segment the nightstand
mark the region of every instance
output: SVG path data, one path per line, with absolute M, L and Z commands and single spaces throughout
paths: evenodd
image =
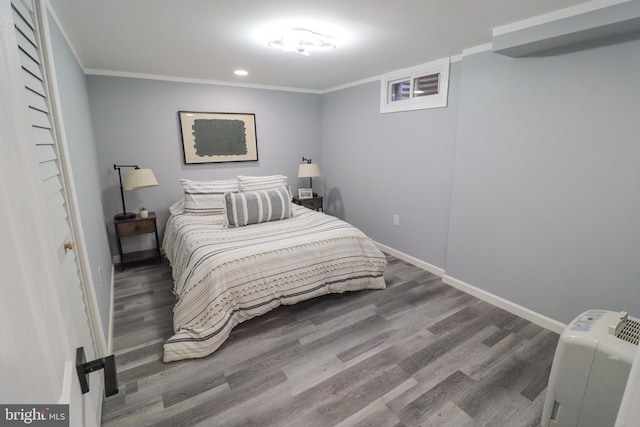
M 160 262 L 161 258 L 160 247 L 156 221 L 156 216 L 154 212 L 149 212 L 148 216 L 144 218 L 137 214 L 135 218 L 119 220 L 114 220 L 115 227 L 120 258 L 120 265 L 123 272 L 126 264 L 154 259 Z M 146 234 L 154 232 L 156 245 L 155 249 L 150 249 L 126 253 L 123 253 L 122 246 L 122 239 Z
M 293 198 L 293 203 L 303 206 L 310 209 L 324 212 L 323 205 L 323 196 L 318 196 L 310 198 L 301 199 L 295 195 Z

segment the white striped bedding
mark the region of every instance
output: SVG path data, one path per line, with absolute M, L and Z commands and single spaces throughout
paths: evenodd
M 205 357 L 220 347 L 237 324 L 265 313 L 282 304 L 292 304 L 325 294 L 366 289 L 385 289 L 383 274 L 386 267 L 386 257 L 363 232 L 337 218 L 294 205 L 294 216 L 287 219 L 233 228 L 223 228 L 223 214 L 201 215 L 185 213 L 171 216 L 165 230 L 163 249 L 173 268 L 174 292 L 178 300 L 174 309 L 174 335 L 164 345 L 164 362 L 184 359 Z

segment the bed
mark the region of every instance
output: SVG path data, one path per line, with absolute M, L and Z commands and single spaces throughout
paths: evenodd
M 200 358 L 212 354 L 223 344 L 237 324 L 265 313 L 283 304 L 288 305 L 326 294 L 367 289 L 385 289 L 384 273 L 387 258 L 362 231 L 335 217 L 292 204 L 289 198 L 280 195 L 273 198 L 283 200 L 281 212 L 266 202 L 260 211 L 274 212 L 282 217 L 254 223 L 249 213 L 243 221 L 229 201 L 231 196 L 237 198 L 240 212 L 242 206 L 251 205 L 246 196 L 274 190 L 244 186 L 238 192 L 217 188 L 215 209 L 203 211 L 203 204 L 189 203 L 190 194 L 202 194 L 185 189 L 185 203 L 183 207 L 174 205 L 167 223 L 163 240 L 163 250 L 172 267 L 176 303 L 173 316 L 174 334 L 164 345 L 164 361 L 168 362 L 191 358 Z M 217 202 L 226 196 L 226 204 L 221 210 Z M 257 204 L 262 203 L 257 195 Z

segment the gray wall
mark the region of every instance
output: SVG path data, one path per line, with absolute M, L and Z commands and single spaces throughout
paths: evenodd
M 448 108 L 379 114 L 380 83 L 374 82 L 323 95 L 321 125 L 321 164 L 327 199 L 327 211 L 356 225 L 375 240 L 440 268 L 444 269 L 455 146 L 461 63 L 451 63 Z M 393 214 L 401 216 L 399 226 L 393 226 Z
M 584 310 L 592 308 L 624 310 L 640 316 L 640 295 L 638 284 L 640 276 L 640 139 L 640 109 L 637 104 L 640 97 L 640 41 L 635 41 L 558 55 L 514 59 L 487 52 L 464 58 L 452 205 L 446 264 L 446 274 L 566 323 Z
M 107 221 L 110 231 L 112 254 L 117 254 L 113 228 L 111 221 L 113 215 L 122 211 L 117 171 L 113 170 L 113 164 L 133 164 L 152 169 L 159 182 L 158 187 L 125 192 L 127 211 L 137 211 L 140 205 L 158 213 L 158 226 L 163 229 L 168 217 L 168 207 L 183 196 L 179 178 L 202 180 L 233 178 L 238 175 L 286 174 L 294 191 L 298 186 L 297 169 L 303 155 L 316 160 L 319 156 L 319 139 L 320 95 L 314 94 L 142 79 L 91 75 L 87 77 L 91 112 L 93 118 L 99 163 L 98 167 Z M 253 162 L 184 165 L 178 111 L 255 113 L 259 161 Z M 149 245 L 149 241 L 139 239 L 125 243 L 125 251 Z
M 640 41 L 632 41 L 559 54 L 515 59 L 488 52 L 464 57 L 462 63 L 452 63 L 449 108 L 382 115 L 378 113 L 379 83 L 369 83 L 322 96 L 321 159 L 329 211 L 357 225 L 377 241 L 446 270 L 445 274 L 565 323 L 589 308 L 624 310 L 640 315 L 640 294 L 637 283 L 640 272 L 640 177 L 638 136 L 640 132 L 640 84 Z M 392 226 L 393 213 L 400 214 L 400 227 Z
M 81 220 L 81 226 L 84 234 L 90 269 L 100 313 L 101 322 L 106 336 L 109 336 L 110 289 L 112 265 L 105 224 L 105 219 L 98 172 L 99 168 L 94 140 L 85 75 L 54 20 L 49 18 L 50 33 L 57 82 L 70 160 Z

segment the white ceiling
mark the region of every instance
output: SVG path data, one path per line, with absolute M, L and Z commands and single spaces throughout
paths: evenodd
M 49 0 L 85 71 L 90 73 L 154 75 L 185 79 L 219 81 L 320 91 L 363 80 L 392 71 L 459 54 L 465 49 L 491 42 L 493 28 L 586 2 L 581 0 L 268 0 Z M 258 35 L 276 23 L 292 26 L 302 25 L 314 31 L 329 32 L 339 38 L 337 49 L 305 56 L 277 51 L 258 40 Z M 232 72 L 240 67 L 250 73 L 245 77 L 237 77 Z

